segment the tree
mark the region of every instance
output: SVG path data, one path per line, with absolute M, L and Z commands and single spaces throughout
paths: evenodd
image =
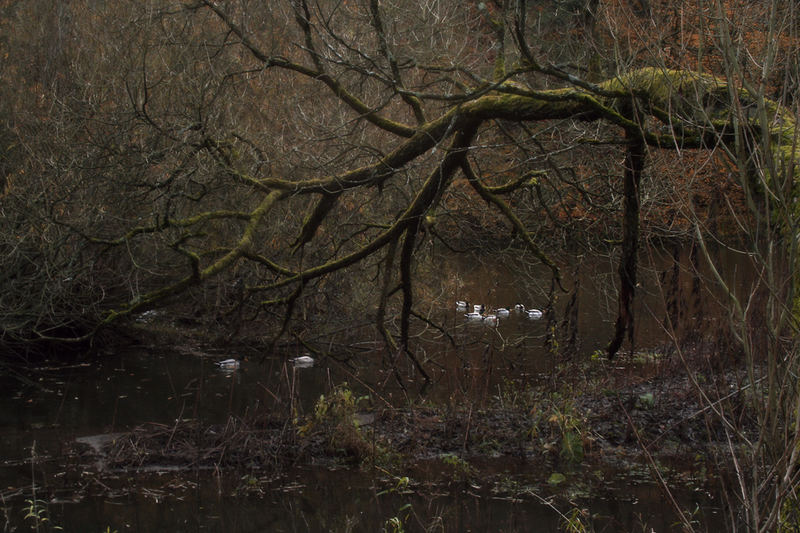
M 743 192 L 747 213 L 732 209 L 731 219 L 740 220 L 764 277 L 747 304 L 731 289 L 734 332 L 749 361 L 748 383 L 766 402 L 754 453 L 746 523 L 755 529 L 774 527 L 796 485 L 796 414 L 797 236 L 797 9 L 778 0 L 744 8 L 734 2 L 537 2 L 521 0 L 409 3 L 295 0 L 255 5 L 245 0 L 152 3 L 128 2 L 69 2 L 53 14 L 42 1 L 2 4 L 2 120 L 3 213 L 0 321 L 4 343 L 18 346 L 41 340 L 88 340 L 101 329 L 179 299 L 238 318 L 246 308 L 252 318 L 278 315 L 269 336 L 274 344 L 298 317 L 332 307 L 344 314 L 365 306 L 392 354 L 406 354 L 423 376 L 426 370 L 409 345 L 414 320 L 427 320 L 416 310 L 414 263 L 425 235 L 447 241 L 463 219 L 477 228 L 502 220 L 503 232 L 551 270 L 555 285 L 563 285 L 559 269 L 536 234 L 543 212 L 553 227 L 593 226 L 620 243 L 618 321 L 607 352 L 611 358 L 633 334 L 638 245 L 642 238 L 642 201 L 647 188 L 676 182 L 685 198 L 671 203 L 704 251 L 713 232 L 684 177 L 657 173 L 659 158 L 674 157 L 692 169 L 703 151 L 735 180 L 712 171 L 710 179 Z M 768 318 L 763 338 L 749 334 L 757 303 Z M 768 345 L 767 374 L 760 376 L 758 348 Z M 395 308 L 400 317 L 397 331 L 388 327 Z
M 510 132 L 508 124 L 532 124 L 544 129 L 559 121 L 604 123 L 603 134 L 625 147 L 625 205 L 619 322 L 608 353 L 614 354 L 633 324 L 629 309 L 634 290 L 639 194 L 647 147 L 691 149 L 732 141 L 740 128 L 729 106 L 730 85 L 711 74 L 660 67 L 636 68 L 595 83 L 576 75 L 583 65 L 558 66 L 531 47 L 531 17 L 540 6 L 517 1 L 457 5 L 444 2 L 407 8 L 369 2 L 364 4 L 296 2 L 256 11 L 246 3 L 208 1 L 162 8 L 74 6 L 71 20 L 83 19 L 85 27 L 75 24 L 73 41 L 89 30 L 104 44 L 95 51 L 74 50 L 71 77 L 82 81 L 80 104 L 63 103 L 63 110 L 75 112 L 70 150 L 80 149 L 84 162 L 65 156 L 51 171 L 72 174 L 67 193 L 92 188 L 92 216 L 52 217 L 97 245 L 125 249 L 133 272 L 119 304 L 102 319 L 103 325 L 144 310 L 226 273 L 246 268 L 261 272 L 246 285 L 246 294 L 264 296 L 263 304 L 286 304 L 286 320 L 308 285 L 351 266 L 377 261 L 385 273 L 379 310 L 399 288 L 403 303 L 399 344 L 405 347 L 414 303 L 410 267 L 419 233 L 446 204 L 451 183 L 461 172 L 477 196 L 496 208 L 532 253 L 560 278 L 555 264 L 546 256 L 512 206 L 516 192 L 537 186 L 544 165 L 529 154 L 551 149 L 528 125 Z M 793 161 L 794 116 L 768 99 L 764 117 L 784 161 Z M 510 152 L 533 161 L 499 173 L 471 159 L 470 153 L 501 138 Z M 596 13 L 580 11 L 573 18 L 581 36 Z M 352 231 L 338 233 L 329 221 L 341 222 L 344 214 Z M 758 96 L 743 88 L 741 98 L 750 106 Z M 70 196 L 44 208 L 51 211 L 76 199 Z M 507 181 L 487 182 L 491 171 Z M 595 65 L 597 56 L 585 56 L 585 65 Z M 438 22 L 428 28 L 420 25 L 421 20 Z
M 796 49 L 784 45 L 797 37 L 797 8 L 777 1 L 758 6 L 730 6 L 716 1 L 705 24 L 714 27 L 714 38 L 707 41 L 708 55 L 720 64 L 727 80 L 728 94 L 724 102 L 730 110 L 728 130 L 713 150 L 727 165 L 727 174 L 741 186 L 746 204 L 728 208 L 740 231 L 728 236 L 696 217 L 693 201 L 686 202 L 688 220 L 693 220 L 696 242 L 717 283 L 727 296 L 732 352 L 742 354 L 738 365 L 718 371 L 718 381 L 729 382 L 733 373 L 738 384 L 733 391 L 710 393 L 692 378 L 695 389 L 702 392 L 710 425 L 721 428 L 730 447 L 720 453 L 719 462 L 733 466 L 735 477 L 724 492 L 729 501 L 731 530 L 766 531 L 792 531 L 797 527 L 798 445 L 798 397 L 797 230 L 797 130 L 790 117 L 798 114 L 791 88 L 797 85 Z M 750 282 L 735 281 L 719 266 L 713 249 L 722 247 L 738 251 L 751 262 L 756 277 Z M 697 368 L 678 350 L 689 376 L 696 376 Z M 750 25 L 755 18 L 767 24 Z

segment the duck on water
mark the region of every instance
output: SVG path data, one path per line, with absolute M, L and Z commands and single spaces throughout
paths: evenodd
M 221 361 L 216 361 L 215 364 L 219 369 L 224 370 L 235 370 L 240 368 L 240 359 L 229 358 Z

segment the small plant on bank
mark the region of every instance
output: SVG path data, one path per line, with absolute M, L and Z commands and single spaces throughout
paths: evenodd
M 355 417 L 358 404 L 363 400 L 368 400 L 367 396 L 357 397 L 347 384 L 343 383 L 337 386 L 327 395 L 320 395 L 314 407 L 313 414 L 298 430 L 299 436 L 308 436 L 316 432 L 324 435 L 328 446 L 331 450 L 361 460 L 367 455 L 371 448 L 370 444 L 359 429 L 359 425 Z
M 519 409 L 529 411 L 535 408 L 540 400 L 540 391 L 535 387 L 528 385 L 524 385 L 518 381 L 512 380 L 508 378 L 504 378 L 503 383 L 498 386 L 498 392 L 495 397 L 497 404 L 504 409 Z
M 549 409 L 550 414 L 546 418 L 551 428 L 552 439 L 560 443 L 560 456 L 574 464 L 582 463 L 584 456 L 584 442 L 588 439 L 585 418 L 579 415 L 571 400 L 554 394 Z
M 543 445 L 546 450 L 552 450 L 558 447 L 563 458 L 575 464 L 583 461 L 586 443 L 591 441 L 586 424 L 586 417 L 578 411 L 573 402 L 573 394 L 568 391 L 562 393 L 554 392 L 544 396 L 528 387 L 521 389 L 512 382 L 506 381 L 496 397 L 502 407 L 514 409 L 523 409 L 528 412 L 531 424 L 527 434 L 530 439 L 541 439 L 546 441 Z M 549 436 L 541 433 L 548 425 L 550 429 Z
M 444 454 L 441 459 L 443 463 L 453 468 L 453 475 L 454 479 L 466 480 L 472 475 L 474 474 L 474 468 L 464 459 L 452 453 Z
M 653 392 L 648 392 L 639 395 L 634 406 L 638 409 L 643 410 L 647 410 L 652 409 L 655 405 L 655 398 Z
M 633 357 L 633 364 L 643 365 L 650 364 L 657 362 L 665 357 L 663 353 L 656 351 L 636 351 Z
M 61 526 L 52 525 L 47 515 L 47 505 L 45 501 L 38 499 L 25 499 L 26 507 L 22 510 L 25 514 L 24 519 L 27 521 L 31 521 L 33 530 L 38 532 L 45 529 L 62 530 Z
M 363 401 L 369 401 L 369 395 L 358 396 L 351 390 L 346 382 L 335 387 L 326 399 L 325 395 L 320 396 L 315 406 L 314 414 L 317 421 L 331 420 L 339 422 L 343 421 L 357 425 L 355 418 L 356 410 L 359 404 Z
M 401 507 L 396 515 L 386 520 L 386 522 L 383 531 L 387 533 L 403 533 L 406 531 L 405 526 L 410 516 L 412 509 L 412 505 L 407 503 Z
M 588 533 L 592 529 L 585 523 L 585 519 L 588 513 L 585 509 L 580 509 L 575 506 L 572 510 L 562 517 L 561 526 L 562 530 L 568 533 Z
M 410 478 L 406 476 L 397 477 L 395 486 L 377 493 L 378 496 L 395 493 L 404 494 L 410 492 L 408 488 L 410 483 Z
M 31 468 L 30 472 L 32 481 L 31 487 L 32 497 L 26 500 L 27 507 L 22 510 L 25 512 L 24 520 L 33 522 L 33 530 L 37 532 L 47 529 L 60 530 L 63 528 L 51 524 L 47 512 L 47 503 L 43 500 L 37 498 L 37 489 L 35 471 L 35 467 L 37 463 L 36 440 L 31 444 L 31 457 L 30 462 Z

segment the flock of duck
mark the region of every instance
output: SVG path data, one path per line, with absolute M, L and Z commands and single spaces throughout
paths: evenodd
M 486 310 L 484 304 L 474 304 L 472 312 L 466 312 L 464 315 L 468 321 L 481 322 L 488 326 L 495 327 L 499 325 L 500 319 L 509 317 L 512 311 L 508 308 L 497 308 L 492 313 L 485 314 Z M 538 309 L 527 309 L 523 304 L 516 304 L 513 308 L 514 312 L 531 320 L 537 320 L 542 318 L 543 312 Z M 456 311 L 468 311 L 469 307 L 469 303 L 465 301 L 456 301 Z
M 485 306 L 481 304 L 474 304 L 472 312 L 466 312 L 464 315 L 468 321 L 479 322 L 491 327 L 498 327 L 501 318 L 506 318 L 510 316 L 512 311 L 508 308 L 500 308 L 494 309 L 492 313 L 485 314 Z M 512 308 L 515 313 L 532 320 L 537 320 L 542 318 L 543 312 L 537 309 L 527 309 L 521 304 L 517 304 Z M 226 360 L 216 361 L 215 364 L 220 370 L 227 371 L 231 371 L 239 369 L 241 363 L 239 359 L 224 359 Z M 314 359 L 307 355 L 296 357 L 290 360 L 296 368 L 307 368 L 314 365 Z M 465 301 L 456 301 L 456 310 L 463 312 L 468 311 L 469 307 L 469 303 Z

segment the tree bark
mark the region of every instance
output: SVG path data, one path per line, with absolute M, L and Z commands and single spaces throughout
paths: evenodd
M 626 335 L 632 345 L 634 341 L 635 326 L 633 304 L 635 296 L 637 280 L 637 267 L 639 236 L 640 186 L 645 157 L 645 146 L 638 135 L 629 135 L 632 138 L 626 154 L 624 176 L 624 209 L 622 254 L 618 271 L 620 279 L 620 287 L 618 303 L 618 315 L 615 326 L 615 334 L 607 348 L 608 359 L 613 359 L 623 342 Z

